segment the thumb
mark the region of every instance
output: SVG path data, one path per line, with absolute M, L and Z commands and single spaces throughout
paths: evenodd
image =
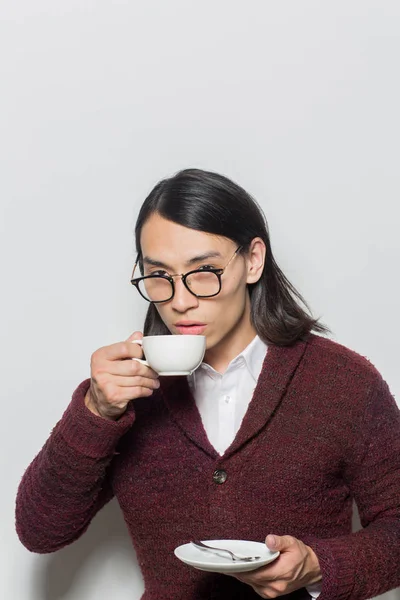
M 281 552 L 287 550 L 293 543 L 293 538 L 290 536 L 280 536 L 272 534 L 269 534 L 266 538 L 265 542 L 268 548 L 272 551 L 279 551 Z
M 126 341 L 130 342 L 130 341 L 142 339 L 143 337 L 143 333 L 139 331 L 136 331 L 130 335 L 127 339 Z

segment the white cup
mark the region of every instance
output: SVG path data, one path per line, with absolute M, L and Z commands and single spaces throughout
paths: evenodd
M 146 360 L 138 359 L 134 359 L 143 364 L 150 367 L 160 375 L 163 376 L 189 375 L 200 366 L 204 356 L 206 348 L 206 337 L 199 335 L 160 335 L 156 336 L 146 336 L 141 340 L 132 340 L 132 343 L 142 345 Z

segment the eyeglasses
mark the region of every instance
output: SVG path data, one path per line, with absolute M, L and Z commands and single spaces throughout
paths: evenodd
M 221 277 L 229 265 L 242 248 L 240 245 L 224 268 L 216 269 L 206 266 L 189 272 L 185 274 L 157 274 L 136 278 L 133 277 L 138 263 L 138 259 L 134 266 L 131 278 L 131 284 L 134 285 L 142 297 L 149 302 L 154 303 L 159 303 L 166 302 L 172 299 L 175 293 L 175 288 L 174 277 L 180 277 L 186 289 L 194 296 L 200 298 L 208 298 L 216 296 L 220 293 L 222 285 Z

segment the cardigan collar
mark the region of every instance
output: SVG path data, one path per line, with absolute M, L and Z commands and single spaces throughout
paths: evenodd
M 270 420 L 283 398 L 304 353 L 307 342 L 299 341 L 289 347 L 269 346 L 252 398 L 239 430 L 234 440 L 224 454 L 224 458 L 237 452 L 243 445 L 260 432 Z M 200 416 L 186 378 L 182 377 L 161 377 L 161 390 L 164 401 L 172 417 L 188 438 L 206 453 L 215 459 L 219 456 L 207 438 Z

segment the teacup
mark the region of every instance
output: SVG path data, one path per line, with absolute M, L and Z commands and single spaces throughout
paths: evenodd
M 158 335 L 156 336 L 146 336 L 141 340 L 132 340 L 132 342 L 142 346 L 146 360 L 138 359 L 134 359 L 143 364 L 150 367 L 161 376 L 166 376 L 189 375 L 199 367 L 202 362 L 206 348 L 206 337 L 199 335 Z

